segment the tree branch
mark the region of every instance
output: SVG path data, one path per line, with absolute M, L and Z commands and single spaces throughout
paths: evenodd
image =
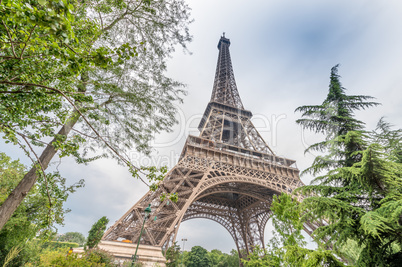
M 12 38 L 8 28 L 3 20 L 2 21 L 2 22 L 6 30 L 11 43 L 12 51 L 14 55 L 15 58 L 18 58 L 15 52 Z
M 0 58 L 4 58 L 5 59 L 4 61 L 8 59 L 16 59 L 20 60 L 21 59 L 20 57 L 16 57 L 15 55 L 15 57 L 9 56 L 0 56 Z M 28 58 L 32 58 L 39 57 L 42 55 L 33 55 L 35 56 L 30 56 L 24 57 L 25 59 Z
M 50 90 L 56 92 L 57 92 L 63 96 L 70 104 L 78 114 L 82 117 L 85 122 L 89 127 L 108 148 L 114 153 L 128 166 L 134 169 L 138 172 L 143 174 L 146 175 L 146 173 L 142 172 L 141 169 L 135 166 L 130 162 L 122 156 L 121 156 L 119 152 L 108 143 L 98 132 L 92 125 L 79 109 L 74 103 L 71 99 L 69 99 L 65 93 L 58 89 L 38 84 L 28 83 L 9 82 L 5 81 L 0 81 L 0 84 L 21 85 L 19 86 L 32 86 L 39 87 Z M 150 186 L 138 175 L 136 176 L 144 183 L 148 186 Z
M 70 50 L 76 54 L 78 54 L 72 47 L 65 43 L 64 44 L 65 46 L 70 49 Z
M 35 25 L 29 35 L 27 41 L 26 41 L 24 46 L 21 52 L 20 57 L 21 60 L 24 58 L 22 57 L 25 50 L 27 46 L 27 44 L 29 40 L 30 39 L 33 32 L 37 26 L 38 25 Z
M 49 208 L 53 207 L 52 206 L 52 203 L 49 191 L 47 177 L 40 159 L 37 155 L 28 141 L 25 136 L 19 133 L 20 132 L 14 132 L 23 138 L 26 144 L 27 144 L 31 151 L 34 155 L 40 167 L 40 169 L 44 177 L 45 185 L 48 198 L 49 202 Z M 26 151 L 25 147 L 21 146 L 21 143 L 20 145 L 26 152 L 28 157 L 30 157 L 32 161 L 33 159 L 29 156 L 29 152 L 27 151 Z M 33 163 L 35 164 L 34 160 Z
M 132 13 L 138 10 L 138 8 L 142 5 L 144 0 L 140 0 L 142 1 L 132 10 L 130 10 L 129 9 L 128 5 L 126 11 L 112 22 L 108 26 L 103 29 L 103 31 L 107 31 L 109 30 L 116 24 L 121 20 L 124 19 L 127 14 L 129 14 L 129 10 L 130 12 L 131 13 Z

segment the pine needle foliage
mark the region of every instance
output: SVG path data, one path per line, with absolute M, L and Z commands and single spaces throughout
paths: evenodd
M 324 134 L 326 137 L 325 141 L 312 145 L 305 152 L 314 151 L 324 151 L 330 147 L 336 145 L 343 146 L 342 140 L 337 140 L 337 137 L 344 136 L 350 131 L 361 131 L 364 127 L 364 123 L 354 117 L 354 111 L 361 110 L 380 104 L 375 102 L 370 101 L 373 97 L 361 95 L 346 95 L 346 89 L 342 86 L 338 72 L 338 64 L 331 69 L 329 89 L 328 95 L 321 105 L 311 105 L 298 107 L 295 111 L 302 113 L 302 118 L 295 121 L 304 128 L 315 132 Z M 314 168 L 309 168 L 304 172 L 311 172 L 315 174 L 320 170 L 326 169 L 328 167 L 351 166 L 354 162 L 359 161 L 358 155 L 351 155 L 353 152 L 362 148 L 360 142 L 349 142 L 347 147 L 343 150 L 338 150 L 339 155 L 332 155 L 334 160 L 327 160 L 325 164 L 318 165 L 313 164 Z
M 364 123 L 354 118 L 353 111 L 378 105 L 374 102 L 365 102 L 372 97 L 364 96 L 347 96 L 339 81 L 337 71 L 338 65 L 331 69 L 331 81 L 328 96 L 321 106 L 306 106 L 298 108 L 304 118 L 297 121 L 303 127 L 326 135 L 325 141 L 311 146 L 308 150 L 319 150 L 325 154 L 316 158 L 311 167 L 305 171 L 319 176 L 314 179 L 311 185 L 305 186 L 296 191 L 306 196 L 301 205 L 305 213 L 302 220 L 307 220 L 320 226 L 314 232 L 314 236 L 321 246 L 333 247 L 339 253 L 340 249 L 351 240 L 356 241 L 361 250 L 355 266 L 402 266 L 402 182 L 401 145 L 402 136 L 400 130 L 392 130 L 388 124 L 381 119 L 376 131 L 370 132 L 364 131 Z M 303 254 L 301 250 L 295 252 Z
M 307 267 L 320 266 L 337 267 L 341 267 L 346 266 L 338 260 L 329 250 L 312 250 L 295 246 L 287 247 L 287 252 L 285 255 L 285 261 L 292 263 L 285 266 L 294 266 Z

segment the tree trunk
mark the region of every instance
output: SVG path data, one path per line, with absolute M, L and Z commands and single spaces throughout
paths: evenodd
M 0 231 L 7 222 L 36 182 L 37 178 L 37 173 L 38 169 L 33 166 L 20 182 L 17 186 L 10 194 L 4 202 L 0 207 Z M 57 139 L 53 139 L 50 143 L 44 150 L 39 158 L 41 164 L 44 170 L 47 168 L 51 160 L 55 155 L 57 151 L 52 144 Z M 66 123 L 62 127 L 57 134 L 67 136 L 73 127 L 80 117 L 79 113 L 76 110 L 68 119 Z

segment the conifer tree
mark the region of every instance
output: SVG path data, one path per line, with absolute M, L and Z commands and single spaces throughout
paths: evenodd
M 306 152 L 313 151 L 324 151 L 335 146 L 343 146 L 347 145 L 342 140 L 337 138 L 345 135 L 350 131 L 362 131 L 364 127 L 363 122 L 354 118 L 355 111 L 378 105 L 379 103 L 367 101 L 374 97 L 359 95 L 346 95 L 345 90 L 340 81 L 340 77 L 338 74 L 338 69 L 339 65 L 335 65 L 331 70 L 329 89 L 328 95 L 321 105 L 311 105 L 298 107 L 296 111 L 302 112 L 302 119 L 295 121 L 305 129 L 311 130 L 317 133 L 325 134 L 325 141 L 314 144 L 307 148 Z M 354 162 L 359 161 L 359 156 L 352 153 L 362 148 L 360 143 L 356 140 L 356 142 L 348 142 L 347 146 L 336 151 L 332 151 L 334 158 L 329 159 L 324 157 L 317 157 L 312 167 L 305 171 L 315 174 L 321 171 L 332 167 L 351 166 Z
M 302 111 L 304 118 L 297 121 L 303 127 L 325 135 L 325 141 L 310 146 L 307 150 L 319 150 L 327 154 L 316 157 L 311 167 L 305 171 L 319 176 L 314 179 L 311 185 L 305 186 L 296 191 L 308 197 L 302 201 L 302 208 L 306 213 L 304 218 L 321 226 L 314 232 L 317 241 L 333 247 L 335 251 L 351 239 L 357 242 L 362 250 L 356 263 L 357 266 L 399 266 L 401 258 L 402 208 L 402 164 L 394 157 L 389 155 L 400 155 L 400 148 L 401 138 L 400 131 L 393 131 L 383 126 L 383 133 L 372 133 L 364 132 L 364 123 L 354 118 L 354 111 L 377 105 L 373 102 L 365 102 L 372 97 L 364 96 L 349 96 L 345 94 L 345 89 L 341 86 L 337 72 L 337 65 L 331 71 L 331 81 L 328 95 L 322 105 L 298 107 L 297 111 Z M 323 170 L 328 173 L 322 174 Z

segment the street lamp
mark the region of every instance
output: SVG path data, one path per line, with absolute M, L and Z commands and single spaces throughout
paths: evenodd
M 184 251 L 184 247 L 185 243 L 187 240 L 188 239 L 184 238 L 180 240 L 183 241 L 183 250 L 180 262 L 180 266 L 182 264 L 183 260 Z
M 149 204 L 149 206 L 144 210 L 145 214 L 142 226 L 139 237 L 135 253 L 133 257 L 133 258 L 132 262 L 131 267 L 133 267 L 136 260 L 138 248 L 140 243 L 141 238 L 144 227 L 145 222 L 148 216 L 151 212 L 151 204 Z

